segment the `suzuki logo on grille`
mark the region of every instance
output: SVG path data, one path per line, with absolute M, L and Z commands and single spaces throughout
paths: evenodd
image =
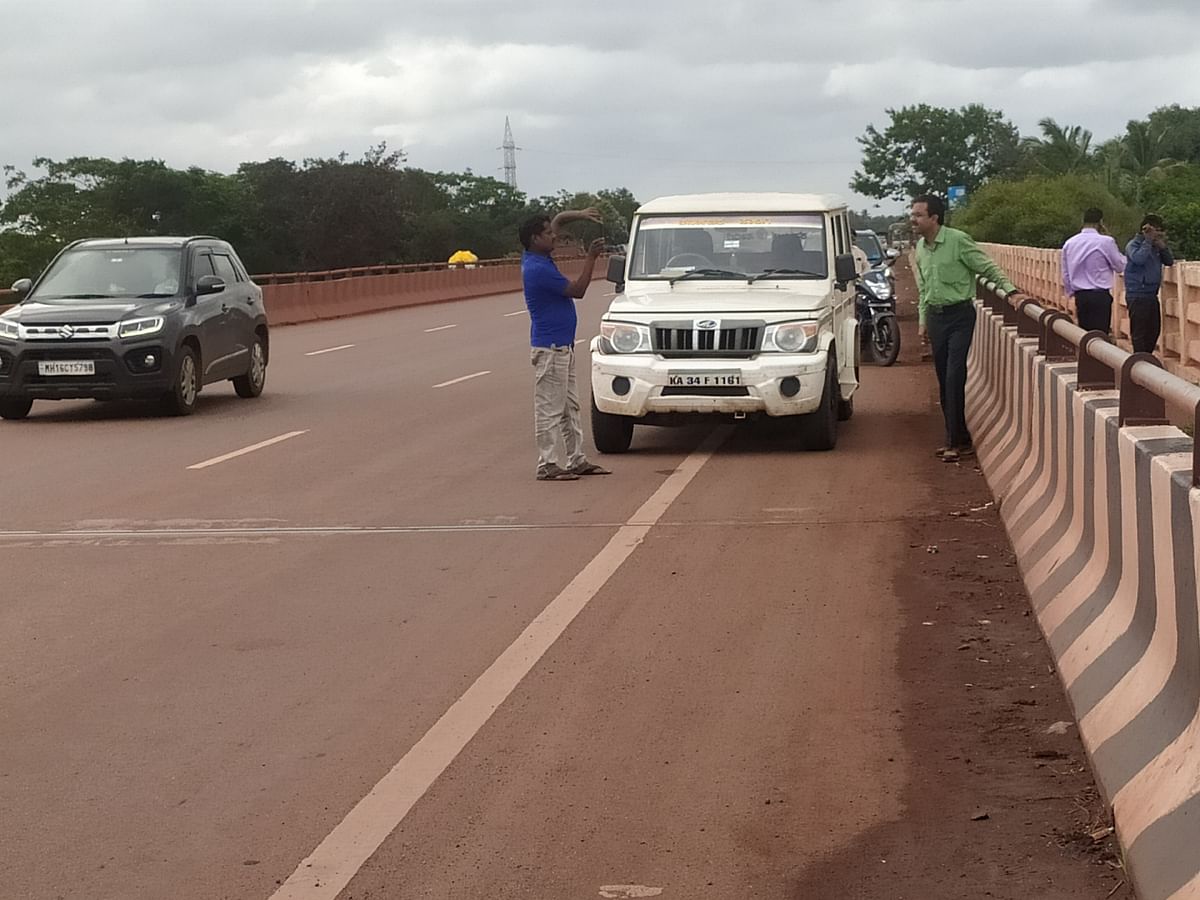
M 697 322 L 697 328 L 704 330 L 711 330 L 717 328 L 717 322 L 714 320 L 702 320 Z
M 58 335 L 63 339 L 69 339 L 74 336 L 75 332 L 74 328 L 69 325 L 65 325 L 58 328 Z

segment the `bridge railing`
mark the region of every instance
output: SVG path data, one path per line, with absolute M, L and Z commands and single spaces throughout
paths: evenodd
M 1200 387 L 1168 371 L 1160 359 L 1150 353 L 1131 353 L 1114 344 L 1100 331 L 1086 331 L 1073 323 L 1063 311 L 1042 299 L 1026 298 L 1018 303 L 994 283 L 979 279 L 977 287 L 978 297 L 994 314 L 1001 315 L 1006 326 L 1016 326 L 1018 337 L 1038 339 L 1038 352 L 1052 362 L 1077 362 L 1078 390 L 1118 390 L 1120 395 L 1119 426 L 1171 424 L 1167 408 L 1191 418 L 1193 445 L 1192 484 L 1200 488 Z
M 1166 369 L 1194 383 L 1200 383 L 1200 262 L 1181 261 L 1166 269 L 1160 295 L 1162 311 L 1162 335 L 1160 339 L 1160 356 Z M 1061 269 L 1061 250 L 998 244 L 980 244 L 1016 284 L 1031 294 L 1043 298 L 1048 307 L 1074 314 L 1073 299 L 1064 293 Z M 1113 333 L 1119 345 L 1130 348 L 1130 326 L 1123 277 L 1118 274 L 1114 284 Z

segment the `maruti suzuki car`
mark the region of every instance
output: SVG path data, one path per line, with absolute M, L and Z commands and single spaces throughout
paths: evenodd
M 261 293 L 230 244 L 213 237 L 133 237 L 121 239 L 91 239 L 74 242 L 61 251 L 36 281 L 21 279 L 12 286 L 19 304 L 0 315 L 0 418 L 23 419 L 36 401 L 86 398 L 154 400 L 170 415 L 191 414 L 203 386 L 229 379 L 240 397 L 253 398 L 263 393 L 269 356 L 269 330 Z

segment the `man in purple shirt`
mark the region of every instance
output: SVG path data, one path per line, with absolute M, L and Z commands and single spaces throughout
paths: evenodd
M 1104 229 L 1102 209 L 1090 208 L 1084 213 L 1082 230 L 1065 242 L 1061 255 L 1064 291 L 1075 298 L 1078 323 L 1085 331 L 1098 330 L 1109 336 L 1111 330 L 1112 289 L 1114 274 L 1125 269 L 1126 259 L 1120 252 L 1114 239 Z

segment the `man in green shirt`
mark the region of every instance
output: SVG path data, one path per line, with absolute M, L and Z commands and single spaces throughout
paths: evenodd
M 1012 294 L 1017 290 L 1004 273 L 965 232 L 943 225 L 945 206 L 940 197 L 922 194 L 911 203 L 911 222 L 914 232 L 920 235 L 916 249 L 916 274 L 919 290 L 919 331 L 922 341 L 930 341 L 940 392 L 940 400 L 946 427 L 945 445 L 936 452 L 943 461 L 952 462 L 974 454 L 973 441 L 966 421 L 965 400 L 967 361 L 975 326 L 975 275 L 981 275 Z

